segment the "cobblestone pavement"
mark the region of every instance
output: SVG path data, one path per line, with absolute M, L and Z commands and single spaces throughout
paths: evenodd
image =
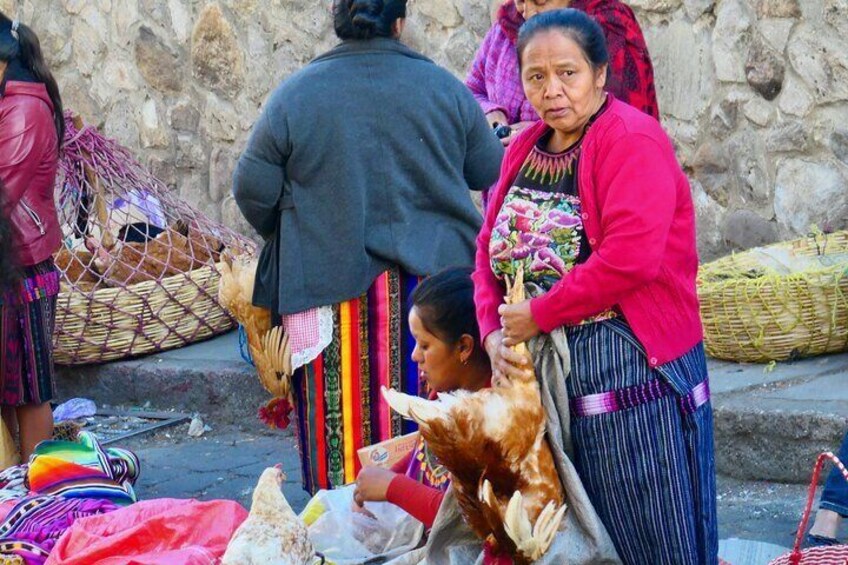
M 140 498 L 168 497 L 209 499 L 218 498 L 234 499 L 249 508 L 252 489 L 262 470 L 268 466 L 280 463 L 288 477 L 283 492 L 296 512 L 304 506 L 309 497 L 300 487 L 299 462 L 293 436 L 288 433 L 269 430 L 257 421 L 237 426 L 217 426 L 211 421 L 212 430 L 197 439 L 187 436 L 187 424 L 131 440 L 124 445 L 136 451 L 142 462 L 142 472 L 137 488 Z M 767 542 L 787 547 L 791 545 L 806 493 L 806 486 L 743 481 L 720 477 L 718 483 L 720 538 L 741 538 Z

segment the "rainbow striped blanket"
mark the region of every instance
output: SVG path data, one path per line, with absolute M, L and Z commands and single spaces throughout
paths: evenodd
M 93 498 L 108 499 L 120 505 L 130 504 L 137 501 L 133 486 L 140 472 L 140 464 L 136 455 L 128 450 L 117 448 L 103 448 L 92 433 L 80 432 L 76 442 L 54 440 L 44 441 L 37 446 L 30 460 L 28 475 L 29 488 L 34 494 L 61 496 L 67 498 Z
M 0 556 L 19 556 L 29 565 L 43 565 L 60 536 L 78 519 L 112 511 L 137 501 L 133 486 L 138 477 L 140 468 L 138 458 L 131 451 L 115 448 L 104 449 L 91 433 L 81 431 L 76 442 L 52 440 L 40 443 L 31 457 L 28 467 L 24 465 L 30 495 L 23 497 L 0 524 Z

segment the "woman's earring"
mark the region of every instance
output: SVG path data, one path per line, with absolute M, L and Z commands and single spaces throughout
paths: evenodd
M 467 357 L 463 359 L 462 359 L 461 363 L 464 365 L 467 365 L 468 361 L 468 357 Z

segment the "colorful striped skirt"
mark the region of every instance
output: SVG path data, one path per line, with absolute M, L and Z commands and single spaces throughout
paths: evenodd
M 590 498 L 607 529 L 624 563 L 630 565 L 711 565 L 717 563 L 718 542 L 712 412 L 710 403 L 704 349 L 700 344 L 680 358 L 657 368 L 651 368 L 642 347 L 624 320 L 614 319 L 566 329 L 571 351 L 572 371 L 566 383 L 572 409 L 571 426 L 575 463 Z
M 355 480 L 360 467 L 356 452 L 360 448 L 416 430 L 415 423 L 403 420 L 390 410 L 380 395 L 380 386 L 394 387 L 409 394 L 426 395 L 425 384 L 420 378 L 417 366 L 411 359 L 414 341 L 408 329 L 409 297 L 420 279 L 393 268 L 379 276 L 365 294 L 358 298 L 334 305 L 334 334 L 332 342 L 317 359 L 296 371 L 293 380 L 298 442 L 301 457 L 304 488 L 314 494 L 317 490 L 337 487 Z
M 23 278 L 18 285 L 4 293 L 0 307 L 0 377 L 3 386 L 0 392 L 0 404 L 10 406 L 45 403 L 54 397 L 53 333 L 56 309 L 56 299 L 59 289 L 59 275 L 51 259 L 24 270 Z

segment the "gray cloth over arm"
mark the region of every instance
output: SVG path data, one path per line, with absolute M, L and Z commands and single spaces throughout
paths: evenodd
M 282 82 L 269 98 L 235 170 L 233 195 L 246 220 L 267 240 L 258 271 L 254 303 L 287 314 L 340 302 L 362 295 L 381 272 L 396 266 L 411 274 L 425 276 L 455 265 L 473 265 L 476 236 L 482 221 L 468 191 L 485 189 L 497 180 L 503 151 L 475 100 L 462 83 L 445 70 L 393 39 L 377 38 L 372 40 L 343 42 Z
M 613 565 L 621 562 L 605 528 L 599 518 L 568 455 L 571 450 L 570 429 L 570 406 L 565 383 L 570 371 L 570 355 L 565 331 L 559 327 L 550 334 L 543 334 L 529 343 L 537 377 L 540 382 L 542 402 L 547 416 L 546 421 L 547 437 L 552 450 L 558 473 L 564 487 L 568 509 L 558 532 L 548 552 L 536 563 L 540 565 Z M 392 561 L 392 565 L 407 565 L 423 563 L 438 565 L 483 565 L 482 544 L 464 522 L 456 499 L 449 489 L 442 503 L 425 547 Z M 537 288 L 527 288 L 532 296 L 538 293 Z

